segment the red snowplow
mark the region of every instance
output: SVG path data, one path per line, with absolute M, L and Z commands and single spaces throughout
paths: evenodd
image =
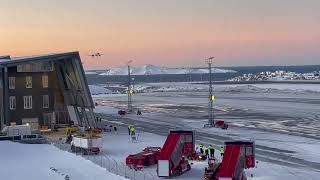
M 129 155 L 126 159 L 126 165 L 134 169 L 138 170 L 144 168 L 142 167 L 147 167 L 153 165 L 157 163 L 157 159 L 160 153 L 161 149 L 160 147 L 148 147 L 144 149 L 143 150 L 143 151 L 139 153 L 133 155 Z
M 228 129 L 228 125 L 225 121 L 221 120 L 218 120 L 214 122 L 214 127 L 220 128 L 223 129 Z
M 250 141 L 232 141 L 225 143 L 225 152 L 221 163 L 217 163 L 214 159 L 209 160 L 208 166 L 205 170 L 204 180 L 246 180 L 246 175 L 245 177 L 244 169 L 253 168 L 255 167 L 255 146 L 254 142 Z
M 189 157 L 193 155 L 195 150 L 195 140 L 194 131 L 170 131 L 170 132 L 160 153 L 159 156 L 157 168 L 157 173 L 159 177 L 170 177 L 176 175 L 180 175 L 185 172 L 190 170 L 192 168 L 191 167 L 186 157 Z

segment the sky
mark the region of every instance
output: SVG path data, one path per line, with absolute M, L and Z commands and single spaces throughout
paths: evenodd
M 205 65 L 205 58 L 215 56 L 214 66 L 289 65 L 320 64 L 320 0 L 315 0 L 0 0 L 0 55 L 23 56 L 60 52 L 79 51 L 83 62 L 86 69 L 100 69 L 124 65 L 129 60 L 133 60 L 134 65 L 152 64 L 170 66 L 200 66 Z M 97 52 L 103 53 L 102 57 L 92 58 L 87 55 Z

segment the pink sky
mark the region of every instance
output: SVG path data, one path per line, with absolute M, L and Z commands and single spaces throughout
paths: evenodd
M 105 68 L 112 66 L 121 66 L 129 59 L 133 59 L 135 64 L 155 64 L 171 66 L 187 66 L 204 64 L 204 58 L 211 56 L 216 56 L 216 66 L 266 65 L 319 64 L 320 60 L 320 10 L 320 0 L 308 0 L 304 1 L 296 0 L 263 0 L 259 1 L 249 0 L 235 1 L 237 0 L 222 1 L 204 0 L 200 1 L 184 0 L 142 0 L 138 2 L 129 0 L 120 1 L 116 0 L 100 1 L 70 0 L 66 1 L 38 0 L 23 1 L 15 0 L 1 0 L 0 5 L 0 54 L 9 54 L 13 56 L 19 56 L 70 51 L 80 51 L 86 68 L 90 69 Z M 91 59 L 88 55 L 93 52 L 103 52 L 103 57 Z

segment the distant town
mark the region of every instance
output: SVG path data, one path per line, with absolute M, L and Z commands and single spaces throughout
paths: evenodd
M 317 72 L 317 71 L 309 73 L 299 73 L 287 71 L 278 71 L 272 72 L 268 71 L 266 72 L 262 72 L 254 74 L 250 73 L 248 74 L 244 74 L 241 76 L 229 79 L 228 81 L 236 82 L 245 81 L 272 81 L 291 80 L 320 80 L 320 71 Z

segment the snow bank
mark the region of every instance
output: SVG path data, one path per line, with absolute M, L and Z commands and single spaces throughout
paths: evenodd
M 197 74 L 208 73 L 208 69 L 206 68 L 191 68 L 193 67 L 187 68 L 175 68 L 161 67 L 153 65 L 145 65 L 143 66 L 135 67 L 131 67 L 131 74 L 136 75 L 147 75 L 166 74 Z M 98 74 L 100 75 L 128 75 L 128 70 L 126 65 L 125 67 L 123 67 L 113 68 L 103 73 Z M 224 69 L 213 68 L 212 71 L 214 73 L 233 73 L 236 71 Z
M 97 74 L 95 71 L 85 71 L 85 73 L 86 75 Z
M 112 91 L 102 86 L 94 85 L 89 85 L 89 88 L 92 95 L 108 94 L 111 94 L 112 92 Z
M 214 92 L 219 92 L 242 93 L 276 93 L 280 94 L 282 93 L 301 94 L 316 93 L 320 93 L 320 85 L 316 84 L 257 84 L 251 85 L 253 84 L 234 85 L 220 84 L 218 85 L 214 85 Z M 208 92 L 208 85 L 201 83 L 179 82 L 166 82 L 164 83 L 149 83 L 139 84 L 135 85 L 135 89 L 138 93 L 155 92 L 184 92 L 197 91 Z
M 104 180 L 108 179 L 117 180 L 124 180 L 125 178 L 112 174 L 104 169 L 87 160 L 74 154 L 62 151 L 51 145 L 37 144 L 21 144 L 8 141 L 2 141 L 0 144 L 0 175 L 1 179 L 8 180 L 28 179 L 33 180 L 64 180 L 69 178 L 71 180 Z
M 215 86 L 215 91 L 218 92 L 225 92 L 244 93 L 267 93 L 282 94 L 284 93 L 299 94 L 320 93 L 320 85 L 316 84 L 256 84 L 252 85 L 233 85 Z
M 299 168 L 301 169 L 295 168 L 291 168 L 274 164 L 259 161 L 257 168 L 245 170 L 247 177 L 248 180 L 290 180 L 298 180 L 302 179 L 309 180 L 313 180 L 318 179 L 319 176 L 319 172 L 313 171 L 311 171 L 307 169 Z

